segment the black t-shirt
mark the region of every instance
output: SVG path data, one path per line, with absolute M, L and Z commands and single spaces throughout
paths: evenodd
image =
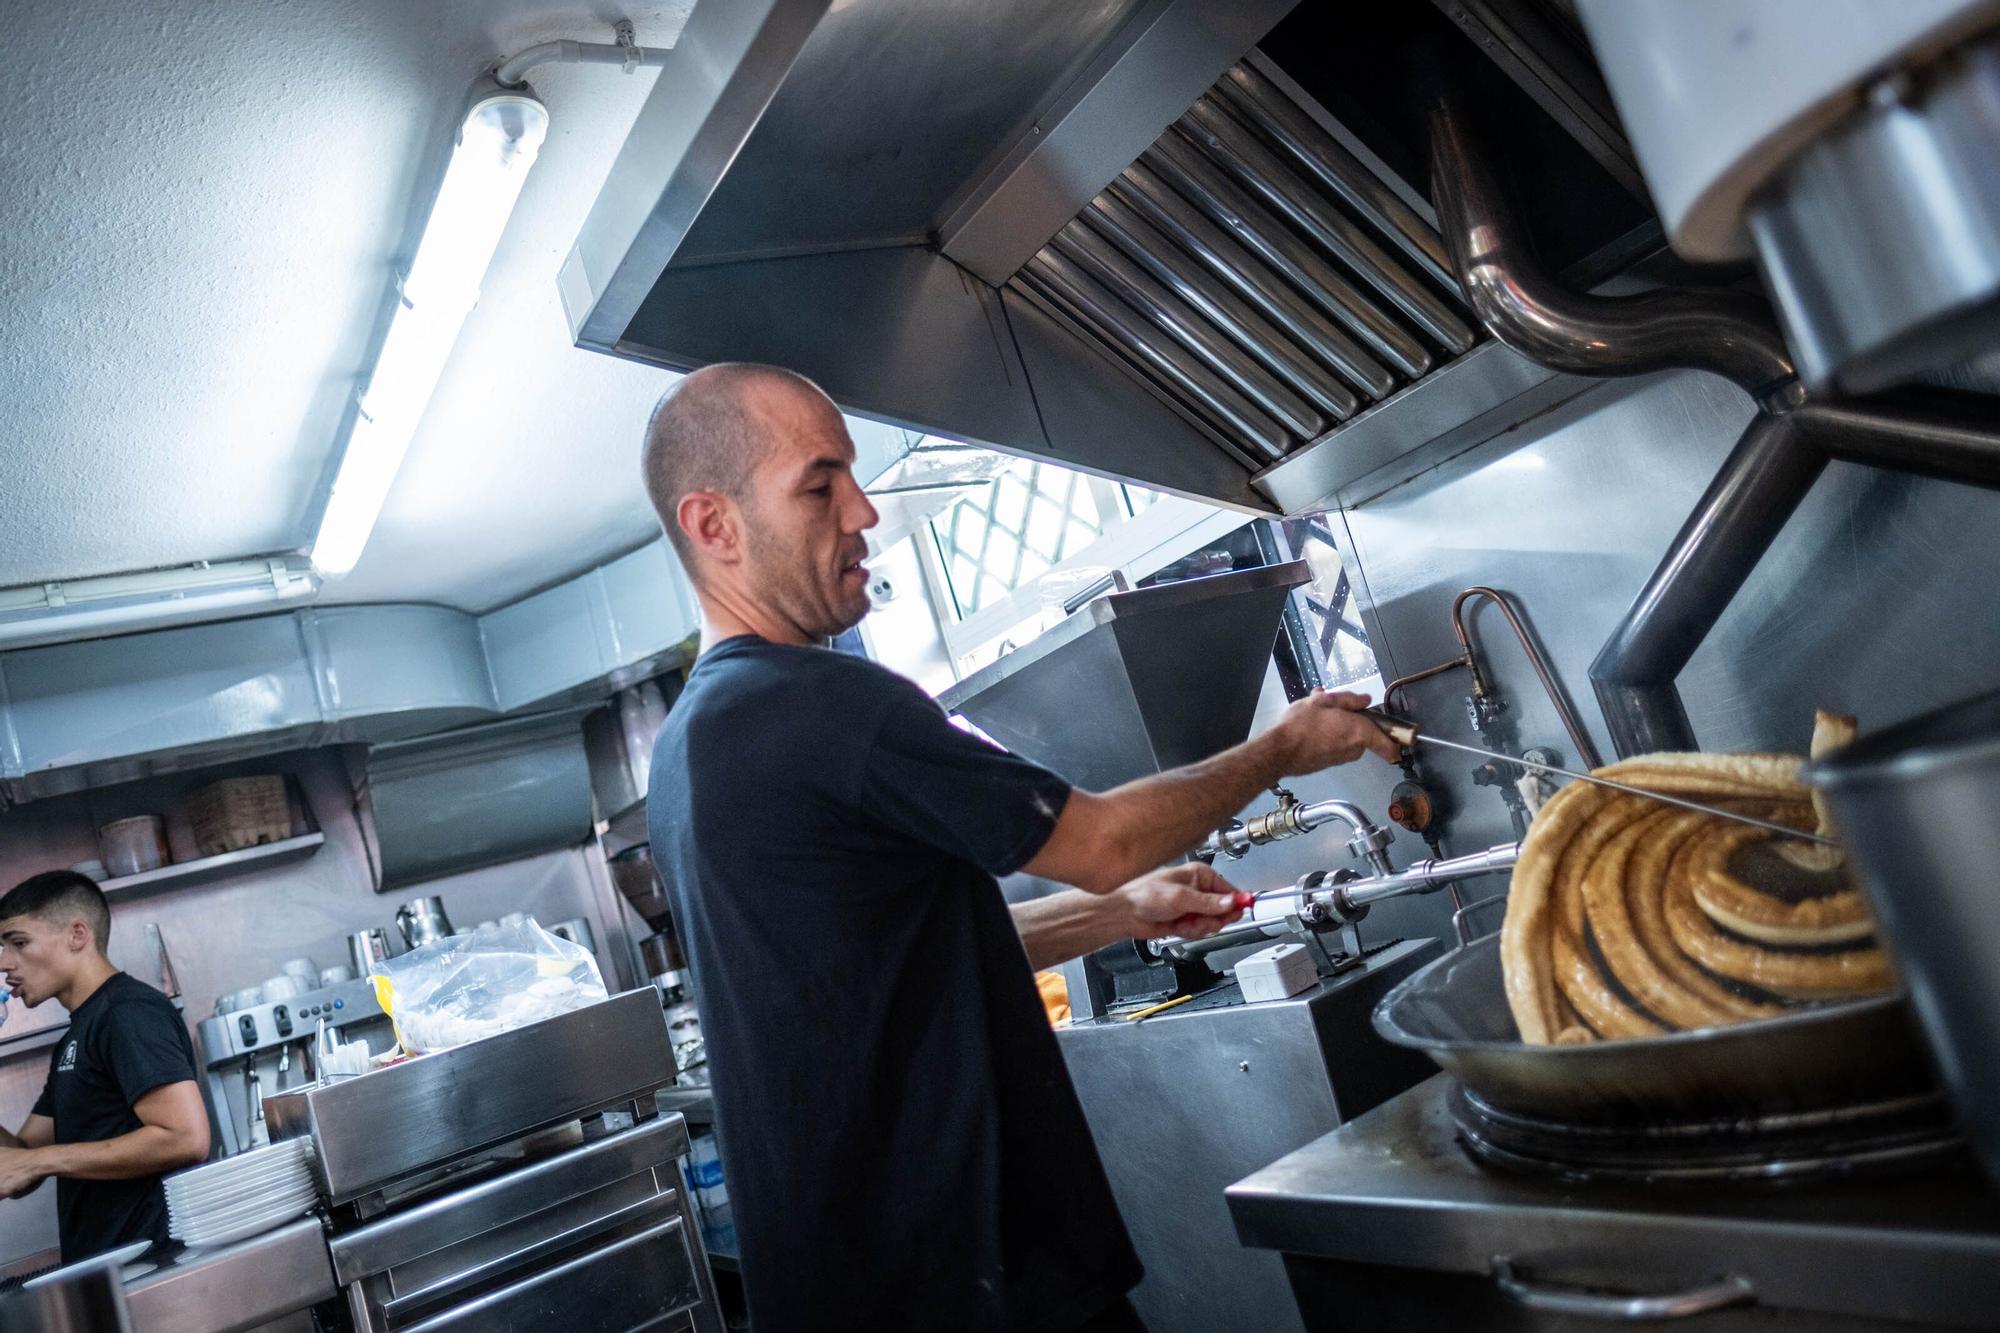
M 143 1127 L 132 1105 L 157 1087 L 196 1078 L 192 1045 L 181 1017 L 165 994 L 121 972 L 110 977 L 73 1012 L 69 1028 L 53 1050 L 48 1080 L 32 1111 L 54 1119 L 54 1141 L 62 1144 L 108 1140 Z M 72 1262 L 140 1239 L 167 1241 L 168 1221 L 160 1176 L 96 1182 L 58 1177 L 56 1184 L 60 1242 L 63 1262 Z
M 1070 792 L 1066 781 L 957 729 L 916 685 L 864 659 L 744 636 L 720 643 L 698 661 L 657 742 L 650 785 L 649 834 L 694 974 L 710 1061 L 724 1179 L 733 1208 L 750 1316 L 759 1333 L 843 1329 L 1065 1329 L 1114 1301 L 1141 1275 L 994 875 L 1013 872 L 1042 848 Z

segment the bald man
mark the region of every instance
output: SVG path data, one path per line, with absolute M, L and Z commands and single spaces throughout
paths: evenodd
M 809 381 L 776 367 L 720 364 L 682 379 L 655 408 L 643 452 L 646 487 L 702 603 L 702 652 L 656 743 L 648 814 L 652 846 L 694 971 L 711 1061 L 722 1164 L 732 1200 L 751 1320 L 758 1333 L 838 1329 L 1104 1330 L 1139 1327 L 1124 1295 L 1141 1275 L 1032 981 L 1031 963 L 1046 964 L 1128 936 L 1210 933 L 1237 916 L 1231 889 L 1203 866 L 1156 873 L 1278 779 L 1395 748 L 1358 710 L 1365 697 L 1320 694 L 1294 705 L 1270 731 L 1201 763 L 1095 794 L 955 728 L 920 688 L 882 667 L 822 647 L 868 612 L 865 534 L 878 516 L 852 474 L 855 451 L 837 407 Z M 995 878 L 1020 869 L 1080 889 L 1010 915 Z

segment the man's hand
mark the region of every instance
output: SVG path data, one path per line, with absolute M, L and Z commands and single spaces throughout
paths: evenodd
M 1282 738 L 1285 775 L 1304 775 L 1357 759 L 1364 751 L 1371 751 L 1392 764 L 1400 760 L 1400 748 L 1380 727 L 1359 712 L 1371 703 L 1367 695 L 1346 692 L 1330 693 L 1318 689 L 1290 706 L 1271 731 Z
M 1172 935 L 1188 939 L 1208 937 L 1239 919 L 1243 912 L 1235 888 L 1208 866 L 1198 862 L 1162 869 L 1126 883 L 1108 896 L 1120 911 L 1126 934 L 1136 940 Z
M 30 1148 L 0 1148 L 0 1198 L 17 1199 L 35 1191 L 49 1173 L 39 1165 L 39 1150 Z

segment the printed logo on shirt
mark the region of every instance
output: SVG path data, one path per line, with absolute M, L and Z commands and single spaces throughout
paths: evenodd
M 75 1039 L 68 1042 L 63 1051 L 57 1066 L 56 1072 L 69 1072 L 75 1069 L 77 1060 L 78 1044 Z

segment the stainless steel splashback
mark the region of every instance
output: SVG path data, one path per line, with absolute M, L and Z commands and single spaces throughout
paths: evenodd
M 1596 386 L 1521 430 L 1496 436 L 1419 475 L 1395 468 L 1343 488 L 1335 527 L 1365 598 L 1362 614 L 1385 678 L 1417 670 L 1457 654 L 1447 612 L 1455 593 L 1474 582 L 1497 586 L 1519 603 L 1573 696 L 1585 699 L 1589 665 L 1751 413 L 1750 401 L 1718 378 L 1682 372 Z M 1974 487 L 1833 463 L 1682 673 L 1679 688 L 1701 743 L 1707 749 L 1806 749 L 1815 706 L 1857 713 L 1865 727 L 1883 725 L 1989 688 L 2000 675 L 2000 630 L 1985 572 L 2000 566 L 2000 496 Z M 1471 629 L 1523 746 L 1547 745 L 1575 758 L 1527 663 L 1490 605 L 1472 611 Z M 1426 760 L 1427 772 L 1458 809 L 1447 825 L 1452 850 L 1465 850 L 1513 836 L 1501 798 L 1470 780 L 1474 762 Z M 1445 739 L 1480 743 L 1467 719 L 1462 671 L 1412 685 L 1406 695 L 1413 713 Z M 1374 798 L 1372 775 L 1334 769 L 1312 793 Z M 1246 861 L 1262 885 L 1295 869 L 1282 845 Z M 1610 735 L 1596 709 L 1584 704 L 1582 717 L 1599 746 L 1610 752 Z

